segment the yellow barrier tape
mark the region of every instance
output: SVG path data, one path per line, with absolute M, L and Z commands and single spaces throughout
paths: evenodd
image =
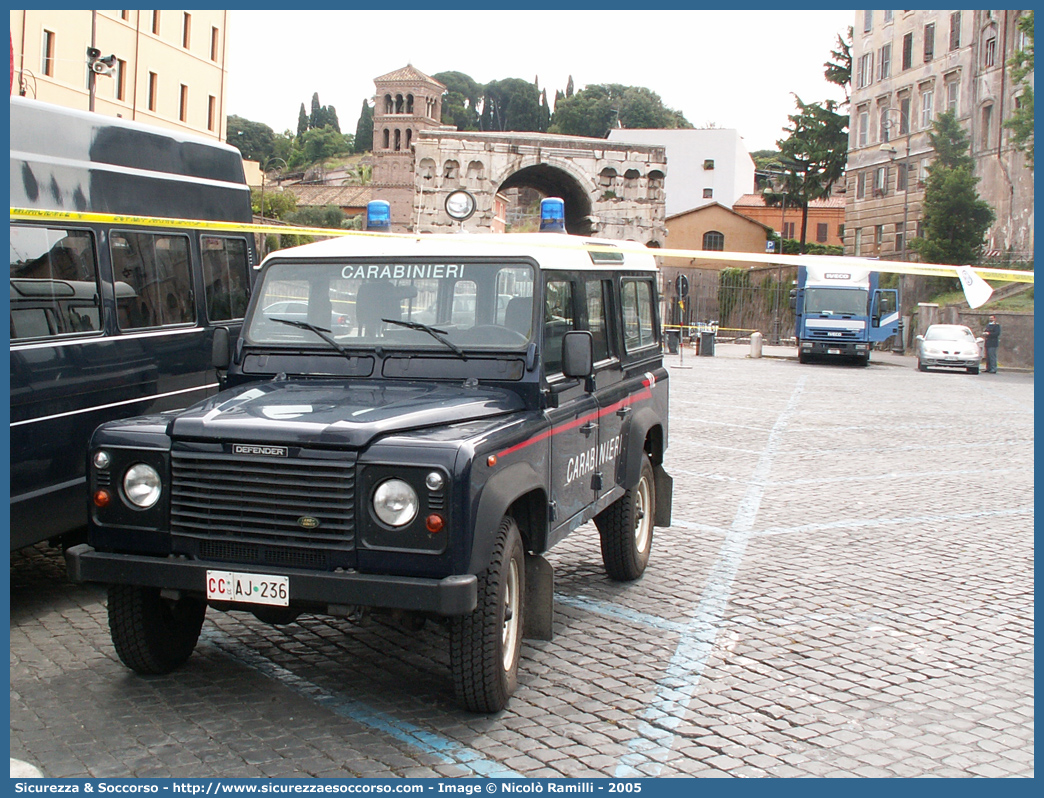
M 602 247 L 588 243 L 574 242 L 563 236 L 549 235 L 547 243 L 535 244 L 531 239 L 526 242 L 527 246 L 545 246 L 549 248 L 610 252 L 626 252 L 663 258 L 720 263 L 739 262 L 772 266 L 829 266 L 839 268 L 869 269 L 877 272 L 929 276 L 957 277 L 956 266 L 890 261 L 847 256 L 800 255 L 778 255 L 766 253 L 735 252 L 648 248 L 636 242 L 623 241 Z M 180 219 L 157 217 L 16 208 L 11 207 L 11 220 L 50 220 L 85 223 L 184 228 L 244 233 L 306 235 L 327 237 L 350 236 L 377 236 L 416 240 L 418 235 L 322 228 Z M 1004 282 L 1034 283 L 1033 271 L 971 267 L 983 279 Z M 505 235 L 504 245 L 512 245 L 511 236 Z M 460 240 L 466 244 L 470 239 L 463 235 Z

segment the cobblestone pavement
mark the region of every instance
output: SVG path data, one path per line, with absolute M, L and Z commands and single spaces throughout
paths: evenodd
M 670 356 L 672 405 L 668 468 L 675 480 L 674 526 L 657 530 L 649 570 L 635 584 L 613 584 L 603 575 L 595 527 L 587 525 L 553 551 L 557 599 L 554 641 L 526 641 L 518 691 L 506 711 L 494 716 L 471 716 L 454 706 L 444 629 L 432 623 L 419 633 L 310 616 L 284 627 L 265 626 L 246 613 L 210 613 L 190 663 L 172 675 L 142 679 L 119 664 L 108 637 L 103 589 L 67 583 L 59 553 L 42 547 L 11 556 L 11 754 L 53 777 L 454 776 L 1033 776 L 1033 375 L 918 374 L 910 358 L 888 358 L 864 368 L 743 357 L 748 349 L 720 344 L 715 357 Z

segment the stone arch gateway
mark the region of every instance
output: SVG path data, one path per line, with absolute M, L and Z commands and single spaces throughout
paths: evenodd
M 566 204 L 567 232 L 664 246 L 666 236 L 663 176 L 667 167 L 664 147 L 588 138 L 535 133 L 494 133 L 437 129 L 420 130 L 414 140 L 414 163 L 435 164 L 435 168 L 414 170 L 415 187 L 410 229 L 416 232 L 449 232 L 459 227 L 444 210 L 445 197 L 454 190 L 466 189 L 476 197 L 477 210 L 466 226 L 475 233 L 493 230 L 497 193 L 514 188 L 531 188 L 545 196 L 561 196 Z M 445 169 L 447 163 L 468 165 L 466 169 Z

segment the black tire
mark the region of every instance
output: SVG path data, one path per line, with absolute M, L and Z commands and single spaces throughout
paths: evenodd
M 980 372 L 980 368 L 977 366 L 973 367 L 968 367 L 967 371 L 968 371 L 969 374 L 978 375 Z
M 159 589 L 126 585 L 111 585 L 108 590 L 108 615 L 111 638 L 120 660 L 129 668 L 140 674 L 166 674 L 181 666 L 190 656 L 199 637 L 206 610 L 205 602 L 191 598 L 169 601 L 160 596 Z
M 917 360 L 917 369 L 922 372 L 927 372 L 928 370 L 926 366 L 922 364 L 922 363 L 919 357 Z
M 600 535 L 602 557 L 608 576 L 615 581 L 632 581 L 640 577 L 646 568 L 651 550 L 655 512 L 655 484 L 652 466 L 647 455 L 643 454 L 641 470 L 638 483 L 594 519 Z
M 798 355 L 798 359 L 800 364 L 806 364 L 810 362 L 810 356 L 803 351 L 799 349 Z
M 468 615 L 452 619 L 450 627 L 450 659 L 456 694 L 465 709 L 479 713 L 491 713 L 503 710 L 516 687 L 524 623 L 525 571 L 524 553 L 517 525 L 511 517 L 505 517 L 498 528 L 497 539 L 489 567 L 478 578 L 478 602 L 475 610 Z

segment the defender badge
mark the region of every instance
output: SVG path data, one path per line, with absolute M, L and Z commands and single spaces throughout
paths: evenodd
M 232 448 L 233 454 L 288 457 L 288 448 L 281 446 L 234 444 Z

